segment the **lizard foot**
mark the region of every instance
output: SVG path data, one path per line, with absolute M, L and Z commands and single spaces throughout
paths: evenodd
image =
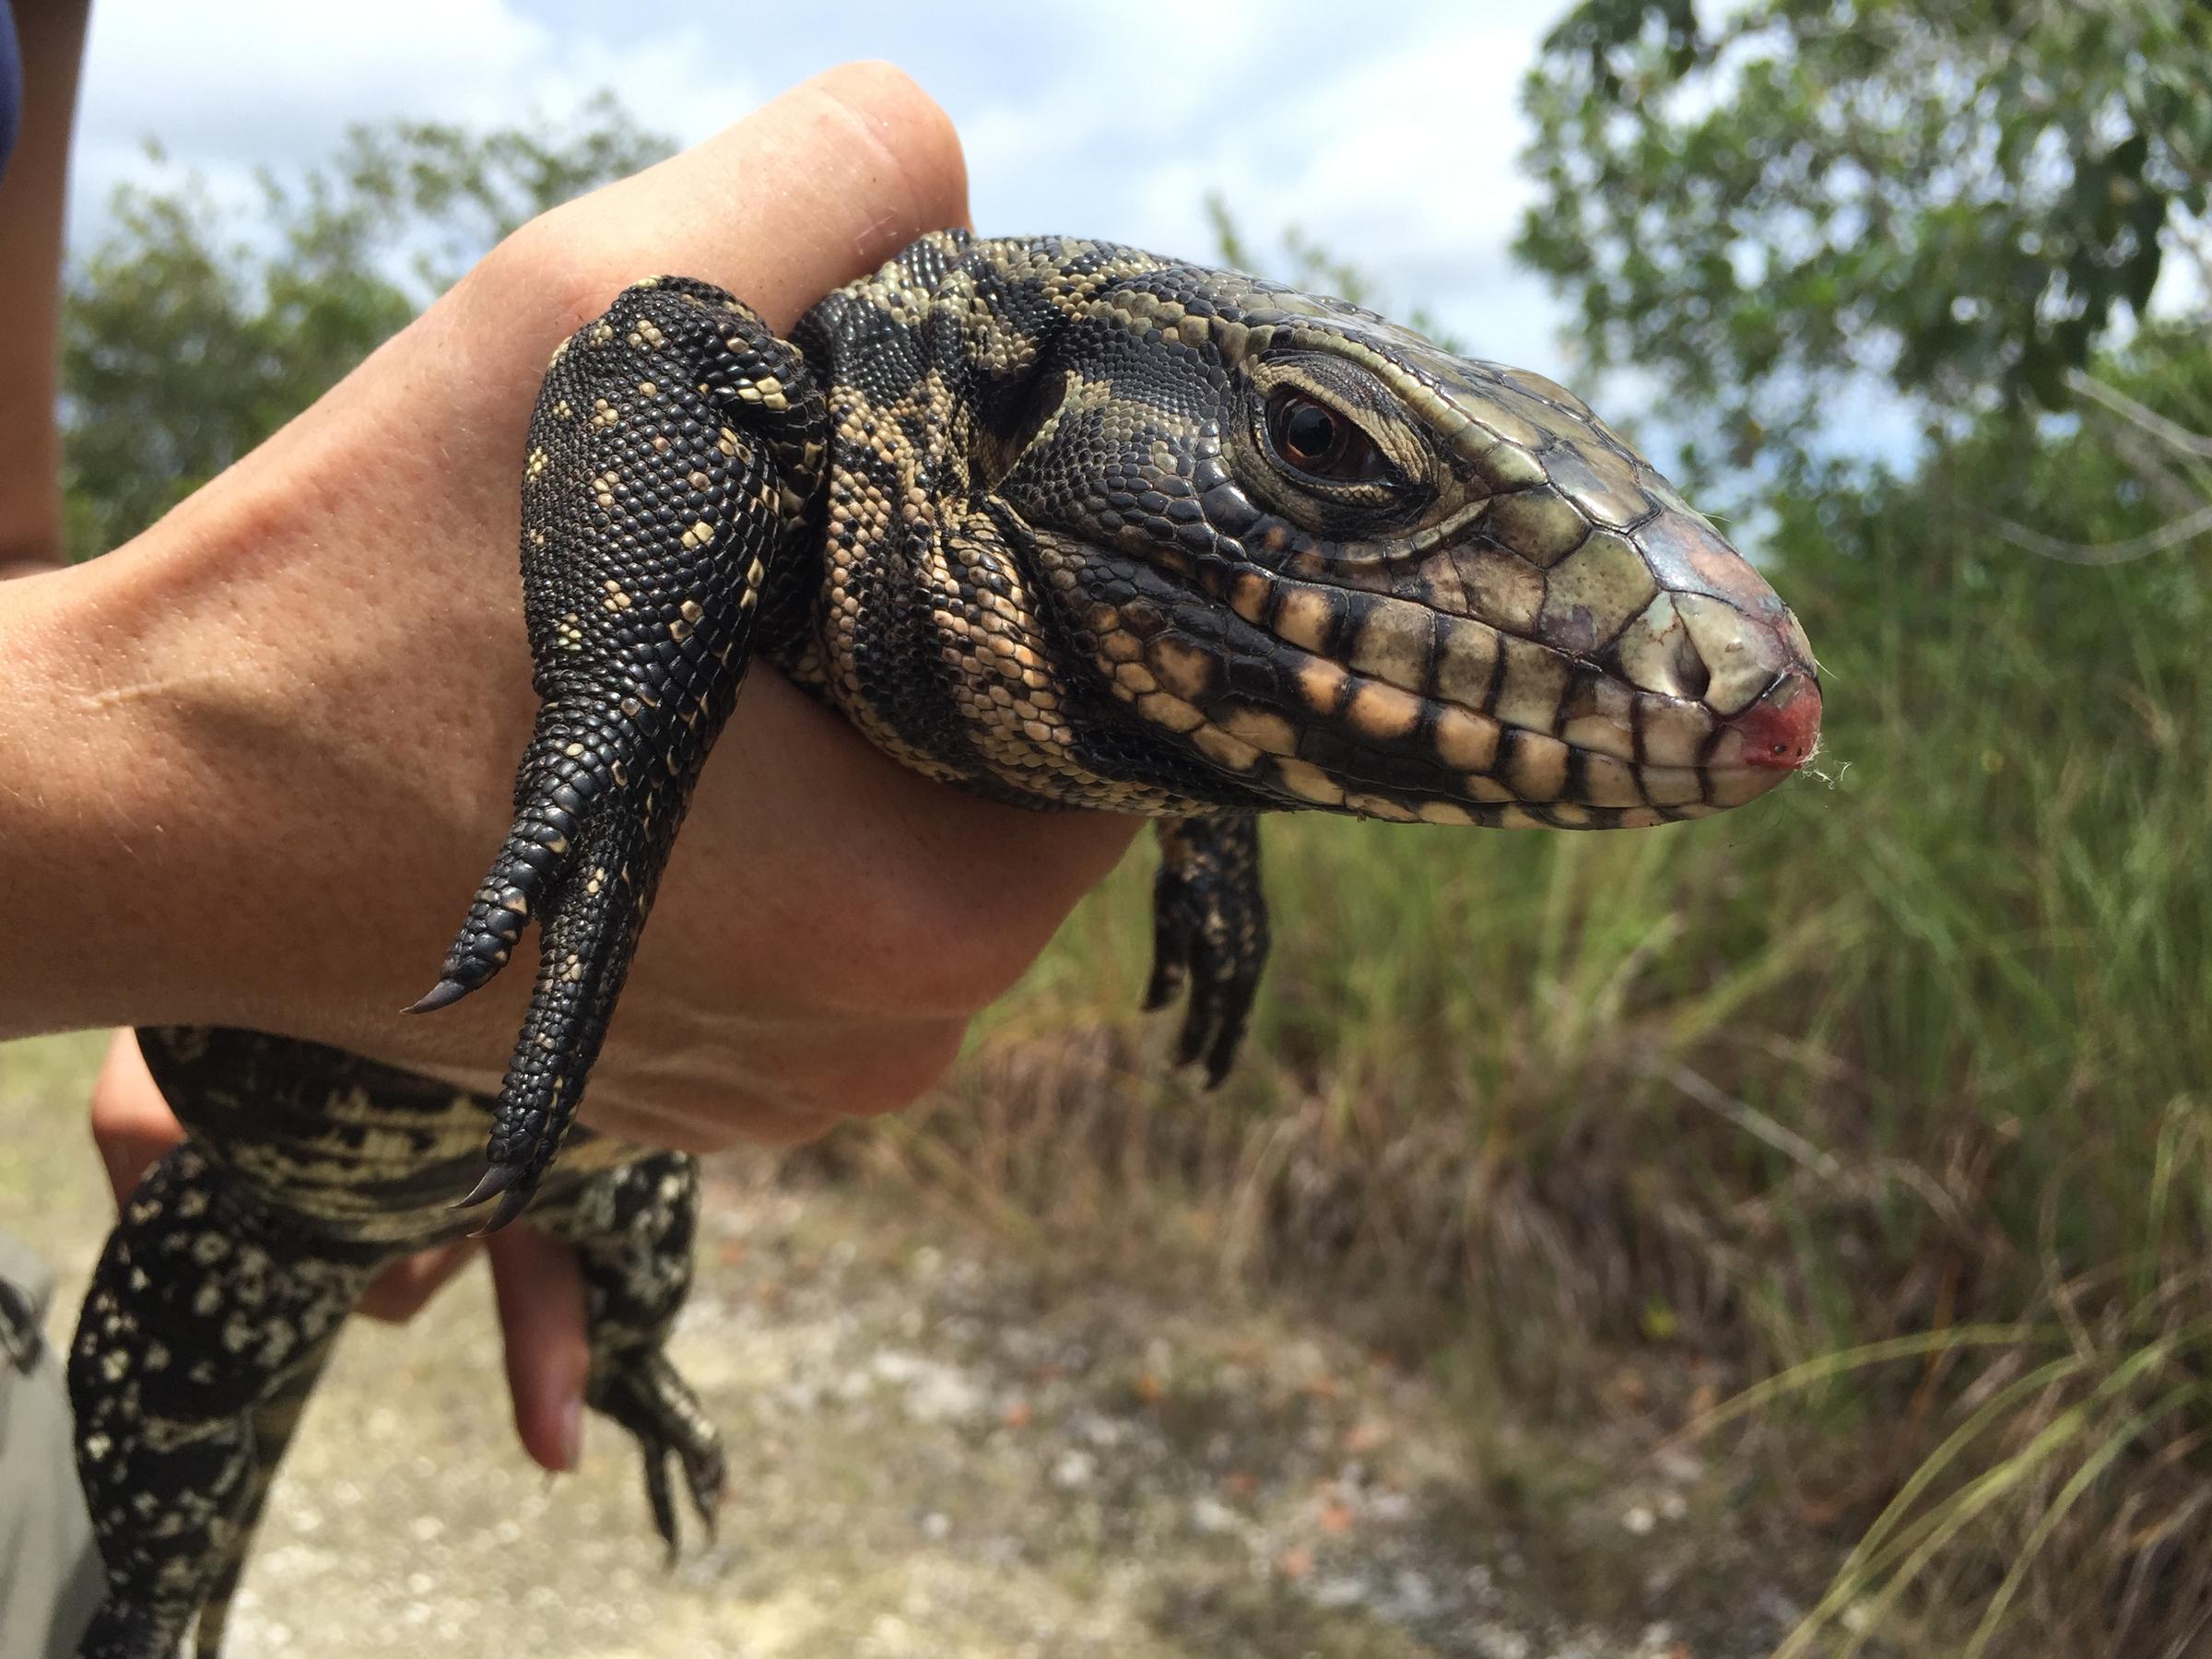
M 1259 877 L 1257 823 L 1252 816 L 1217 819 L 1162 819 L 1156 828 L 1162 855 L 1154 888 L 1155 958 L 1143 1005 L 1147 1011 L 1163 1007 L 1188 988 L 1188 1006 L 1174 1055 L 1179 1066 L 1203 1062 L 1208 1089 L 1226 1079 L 1246 1026 L 1269 944 L 1266 908 Z
M 680 1549 L 670 1463 L 682 1474 L 689 1502 L 712 1542 L 725 1483 L 725 1461 L 719 1435 L 662 1349 L 627 1355 L 593 1382 L 586 1397 L 593 1407 L 626 1428 L 641 1445 L 645 1490 L 657 1532 L 666 1547 L 671 1566 Z

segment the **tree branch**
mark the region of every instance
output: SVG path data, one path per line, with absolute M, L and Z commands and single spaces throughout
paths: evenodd
M 2120 542 L 2095 544 L 2077 543 L 2052 537 L 2005 518 L 1993 515 L 1991 521 L 2005 539 L 2041 557 L 2066 563 L 2084 566 L 2108 566 L 2130 561 L 2177 547 L 2212 528 L 2212 503 L 2144 535 Z
M 2212 459 L 2212 438 L 2188 430 L 2077 369 L 2069 369 L 2065 375 L 2068 388 L 2117 414 L 2180 453 L 2200 459 Z

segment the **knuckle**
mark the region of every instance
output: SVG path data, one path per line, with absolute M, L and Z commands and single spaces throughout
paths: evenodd
M 564 339 L 603 314 L 616 299 L 623 283 L 607 276 L 592 253 L 588 229 L 576 214 L 579 204 L 571 203 L 548 210 L 510 232 L 463 280 L 490 311 L 518 310 L 546 319 L 548 339 Z

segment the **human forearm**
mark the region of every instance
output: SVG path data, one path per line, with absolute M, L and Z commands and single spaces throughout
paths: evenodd
M 13 159 L 0 177 L 0 449 L 9 461 L 0 471 L 0 578 L 24 567 L 49 564 L 62 557 L 62 526 L 58 439 L 54 423 L 59 342 L 59 288 L 68 151 L 89 0 L 19 0 L 14 8 L 24 76 L 22 122 Z
M 959 159 L 940 119 L 902 79 L 865 69 L 815 82 L 706 147 L 528 228 L 306 416 L 128 547 L 93 566 L 0 590 L 0 851 L 15 889 L 0 921 L 0 1021 L 15 1030 L 117 1021 L 219 1019 L 313 1037 L 475 1084 L 494 1082 L 527 987 L 518 975 L 433 1019 L 394 1012 L 421 991 L 509 810 L 508 782 L 532 709 L 514 575 L 515 474 L 532 393 L 550 347 L 637 275 L 679 269 L 724 282 L 782 326 L 827 288 L 873 265 L 923 228 L 960 217 Z M 912 1094 L 950 1054 L 967 1014 L 1012 977 L 1128 836 L 1124 822 L 1036 818 L 959 796 L 899 769 L 783 682 L 760 675 L 711 765 L 598 1076 L 587 1117 L 677 1144 L 813 1133 L 842 1106 L 889 1106 Z M 743 1122 L 692 1116 L 696 1102 L 735 1096 Z M 991 912 L 976 913 L 971 871 L 994 872 Z

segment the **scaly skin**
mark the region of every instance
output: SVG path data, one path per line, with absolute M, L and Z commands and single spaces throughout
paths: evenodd
M 450 1195 L 479 1157 L 486 1104 L 443 1085 L 320 1045 L 246 1032 L 187 1028 L 141 1032 L 147 1065 L 189 1134 L 131 1196 L 96 1270 L 69 1358 L 80 1475 L 108 1572 L 110 1595 L 78 1650 L 88 1659 L 168 1659 L 197 1618 L 195 1652 L 212 1659 L 269 1481 L 344 1320 L 374 1274 L 398 1257 L 467 1230 Z M 688 1290 L 698 1192 L 695 1160 L 580 1133 L 533 1210 L 532 1221 L 574 1245 L 583 1274 L 591 1360 L 585 1398 L 638 1439 L 655 1525 L 673 1552 L 678 1540 L 667 1472 L 674 1463 L 700 1517 L 709 1521 L 721 1495 L 724 1465 L 717 1435 L 665 1354 L 665 1342 Z
M 1662 824 L 1746 803 L 1805 760 L 1816 741 L 1820 697 L 1803 630 L 1761 579 L 1578 398 L 1535 375 L 1459 359 L 1356 307 L 1103 243 L 982 241 L 941 231 L 814 308 L 784 347 L 750 312 L 707 284 L 649 278 L 558 355 L 539 402 L 524 488 L 524 581 L 544 710 L 517 782 L 518 818 L 423 1008 L 440 1007 L 489 980 L 535 912 L 545 924 L 538 981 L 473 1203 L 499 1194 L 489 1228 L 519 1215 L 572 1119 L 699 766 L 735 699 L 758 601 L 763 651 L 894 756 L 926 773 L 1037 807 L 1090 806 L 1198 822 L 1304 806 L 1430 823 L 1606 828 Z M 1211 890 L 1248 919 L 1260 902 L 1193 872 L 1161 884 L 1163 959 L 1249 933 L 1235 964 L 1198 973 L 1181 1053 L 1226 1072 L 1265 949 L 1249 924 L 1194 920 L 1187 896 Z M 1250 834 L 1223 827 L 1166 837 L 1168 859 L 1207 857 Z M 1241 888 L 1257 889 L 1256 849 L 1235 858 Z
M 1603 829 L 1665 823 L 1744 805 L 1805 761 L 1817 740 L 1820 700 L 1808 646 L 1790 612 L 1713 529 L 1571 394 L 1535 375 L 1459 359 L 1355 307 L 1099 242 L 982 241 L 942 231 L 815 307 L 786 343 L 721 289 L 674 276 L 641 282 L 555 354 L 533 422 L 524 480 L 523 582 L 542 711 L 516 778 L 516 816 L 422 1009 L 444 1006 L 498 973 L 533 918 L 542 928 L 535 994 L 497 1104 L 317 1045 L 223 1030 L 147 1031 L 144 1046 L 190 1137 L 131 1202 L 98 1273 L 72 1357 L 81 1465 L 110 1571 L 111 1594 L 84 1653 L 161 1659 L 193 1626 L 211 1656 L 269 1477 L 340 1321 L 381 1264 L 472 1225 L 453 1205 L 490 1120 L 488 1165 L 465 1206 L 497 1196 L 494 1228 L 524 1209 L 578 1246 L 592 1300 L 592 1403 L 640 1438 L 655 1525 L 675 1545 L 672 1460 L 703 1517 L 720 1494 L 720 1449 L 661 1346 L 686 1289 L 696 1184 L 688 1160 L 580 1134 L 556 1167 L 696 779 L 754 655 L 765 655 L 895 758 L 928 775 L 1023 806 L 1133 811 L 1160 821 L 1151 1006 L 1188 998 L 1177 1057 L 1219 1081 L 1236 1052 L 1268 947 L 1255 815 L 1302 807 L 1432 823 Z

